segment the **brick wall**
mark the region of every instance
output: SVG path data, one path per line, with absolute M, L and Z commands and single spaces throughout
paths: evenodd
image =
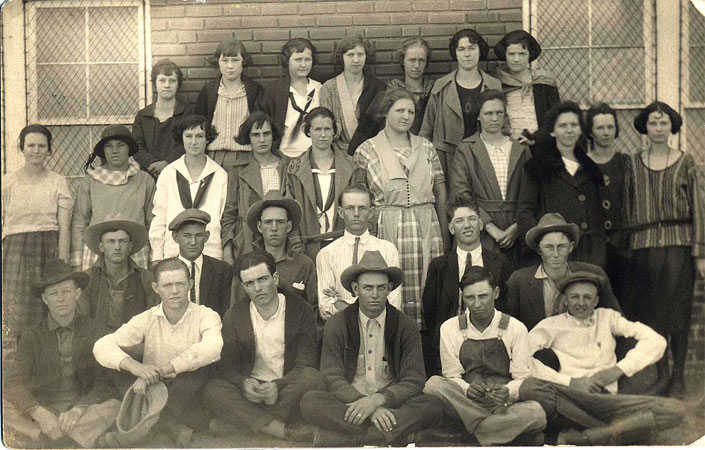
M 217 0 L 210 0 L 205 4 L 196 4 L 192 1 L 172 0 L 151 0 L 152 53 L 154 62 L 164 57 L 170 58 L 184 70 L 185 80 L 183 90 L 192 102 L 205 81 L 218 76 L 218 69 L 209 67 L 206 61 L 221 40 L 232 34 L 244 41 L 248 51 L 253 55 L 254 67 L 246 68 L 245 73 L 265 85 L 283 74 L 278 55 L 283 44 L 290 38 L 303 37 L 310 39 L 318 50 L 317 63 L 312 72 L 312 77 L 324 81 L 336 74 L 331 61 L 335 42 L 346 36 L 362 34 L 375 43 L 377 51 L 373 72 L 383 79 L 402 77 L 401 67 L 393 60 L 393 53 L 401 41 L 410 36 L 420 36 L 427 40 L 434 51 L 428 73 L 437 76 L 451 71 L 451 61 L 448 49 L 448 39 L 458 29 L 470 27 L 481 33 L 492 46 L 508 31 L 521 28 L 521 0 L 493 0 L 371 1 L 365 0 L 343 1 L 240 1 L 236 3 Z

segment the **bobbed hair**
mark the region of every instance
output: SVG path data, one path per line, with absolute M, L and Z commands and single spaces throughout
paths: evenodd
M 286 42 L 282 48 L 280 56 L 280 61 L 283 68 L 288 69 L 289 60 L 292 55 L 297 52 L 302 52 L 306 49 L 311 50 L 313 64 L 315 64 L 316 48 L 310 40 L 303 38 L 293 38 Z
M 177 78 L 177 88 L 181 87 L 183 79 L 183 74 L 179 67 L 174 63 L 168 59 L 162 59 L 155 64 L 152 69 L 151 79 L 153 87 L 156 87 L 156 80 L 159 74 L 163 74 L 167 76 L 175 74 Z
M 334 115 L 329 109 L 325 107 L 320 106 L 314 108 L 305 116 L 303 124 L 303 128 L 304 134 L 308 137 L 310 137 L 310 131 L 312 122 L 314 118 L 321 117 L 328 118 L 332 120 L 334 135 L 337 135 L 338 129 L 336 120 Z
M 251 145 L 250 134 L 253 128 L 261 128 L 266 121 L 270 124 L 272 131 L 273 142 L 279 141 L 282 137 L 282 133 L 272 119 L 265 113 L 261 111 L 255 111 L 243 122 L 239 129 L 239 133 L 234 141 L 241 145 Z M 271 152 L 277 156 L 281 156 L 278 150 L 273 146 Z
M 334 63 L 336 67 L 344 68 L 343 57 L 345 53 L 359 45 L 364 48 L 366 56 L 365 66 L 367 66 L 374 62 L 375 54 L 375 49 L 371 41 L 360 35 L 347 37 L 337 43 L 334 55 Z
M 477 103 L 477 107 L 473 109 L 473 113 L 474 117 L 473 121 L 478 123 L 478 129 L 480 132 L 482 128 L 479 120 L 480 112 L 484 104 L 492 100 L 500 100 L 504 106 L 505 112 L 506 115 L 506 105 L 507 103 L 505 94 L 502 91 L 494 89 L 487 89 L 482 91 L 478 97 Z
M 634 128 L 641 134 L 646 135 L 647 133 L 646 125 L 649 115 L 654 112 L 658 112 L 668 115 L 671 121 L 671 133 L 674 134 L 679 132 L 683 122 L 681 115 L 667 104 L 659 101 L 654 101 L 641 111 L 634 119 Z
M 455 33 L 451 38 L 449 42 L 449 50 L 453 61 L 457 61 L 456 51 L 459 41 L 463 38 L 468 38 L 471 44 L 478 44 L 480 51 L 480 60 L 486 60 L 489 51 L 489 47 L 485 39 L 479 33 L 472 29 L 462 29 Z
M 241 41 L 232 37 L 230 37 L 221 42 L 216 49 L 213 56 L 209 60 L 210 64 L 215 67 L 219 67 L 219 60 L 221 56 L 228 57 L 241 56 L 243 68 L 249 67 L 253 64 L 251 56 Z
M 601 114 L 611 115 L 614 117 L 615 127 L 615 138 L 619 137 L 619 124 L 616 111 L 606 103 L 602 102 L 591 106 L 588 110 L 586 114 L 586 128 L 585 133 L 588 138 L 592 141 L 592 130 L 594 117 Z
M 48 153 L 51 154 L 52 152 L 52 134 L 50 130 L 45 126 L 40 124 L 33 124 L 24 127 L 21 131 L 19 137 L 19 145 L 20 151 L 24 151 L 24 147 L 25 141 L 27 135 L 33 133 L 38 133 L 43 135 L 46 137 L 48 146 Z
M 201 115 L 194 115 L 196 114 L 188 116 L 181 122 L 176 125 L 172 128 L 172 136 L 173 140 L 183 145 L 183 133 L 187 130 L 199 128 L 205 131 L 207 143 L 209 144 L 215 140 L 218 135 L 218 133 L 212 125 L 208 122 L 207 118 Z

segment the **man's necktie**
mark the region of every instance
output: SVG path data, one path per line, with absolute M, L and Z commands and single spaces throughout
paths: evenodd
M 352 264 L 357 264 L 358 262 L 358 254 L 360 239 L 360 237 L 355 237 L 355 240 L 353 252 L 353 259 Z
M 466 256 L 465 264 L 464 273 L 468 271 L 472 266 L 472 256 L 470 252 L 468 252 Z M 465 309 L 465 305 L 462 298 L 462 292 L 459 288 L 459 293 L 458 314 L 459 314 L 463 313 Z
M 192 285 L 190 293 L 192 303 L 197 303 L 196 292 L 196 268 L 195 261 L 191 261 L 191 266 L 190 277 L 192 281 Z

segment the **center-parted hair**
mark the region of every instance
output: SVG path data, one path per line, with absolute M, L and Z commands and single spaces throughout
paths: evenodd
M 498 286 L 493 275 L 487 268 L 480 266 L 473 266 L 469 268 L 466 268 L 464 273 L 460 282 L 460 287 L 461 291 L 465 287 L 480 282 L 487 281 L 493 290 Z
M 485 39 L 477 31 L 470 29 L 463 29 L 455 33 L 451 38 L 449 42 L 449 50 L 453 61 L 457 61 L 457 57 L 456 52 L 459 41 L 463 38 L 468 38 L 471 44 L 477 44 L 480 50 L 480 60 L 486 60 L 489 51 L 489 47 Z
M 312 122 L 315 118 L 319 117 L 328 118 L 332 120 L 333 128 L 334 135 L 337 135 L 338 129 L 336 120 L 334 115 L 327 107 L 319 106 L 314 108 L 304 117 L 303 128 L 304 134 L 308 137 L 310 137 L 310 131 Z
M 48 147 L 47 149 L 49 154 L 53 153 L 52 152 L 52 135 L 50 131 L 46 126 L 39 124 L 33 124 L 24 127 L 21 131 L 19 137 L 19 145 L 20 151 L 24 151 L 24 147 L 26 136 L 32 133 L 38 133 L 44 135 L 46 138 Z
M 192 129 L 199 128 L 205 131 L 207 144 L 209 144 L 215 140 L 218 134 L 214 126 L 209 123 L 207 118 L 201 115 L 189 115 L 182 121 L 172 127 L 172 136 L 173 140 L 183 145 L 183 133 L 188 130 Z
M 346 37 L 337 43 L 334 55 L 334 63 L 336 67 L 344 68 L 343 55 L 348 51 L 359 45 L 364 48 L 366 56 L 365 66 L 367 66 L 374 62 L 375 54 L 375 48 L 369 40 L 359 34 L 358 36 Z
M 473 122 L 479 122 L 480 113 L 483 105 L 488 102 L 492 100 L 497 100 L 501 101 L 504 106 L 504 111 L 506 116 L 506 109 L 507 103 L 505 94 L 502 91 L 494 89 L 487 89 L 482 91 L 478 97 L 477 103 L 472 113 L 474 117 Z M 482 130 L 480 122 L 478 125 L 478 130 L 481 131 Z
M 262 128 L 265 123 L 269 123 L 271 127 L 272 131 L 273 144 L 271 150 L 273 154 L 280 156 L 280 154 L 274 145 L 274 142 L 278 141 L 282 138 L 282 133 L 271 118 L 271 117 L 262 111 L 254 111 L 249 116 L 242 124 L 239 129 L 239 133 L 234 141 L 241 145 L 251 145 L 250 133 L 253 128 Z
M 190 279 L 190 274 L 188 266 L 182 261 L 177 257 L 171 257 L 163 260 L 159 262 L 153 270 L 154 274 L 154 279 L 156 283 L 159 283 L 159 278 L 161 273 L 169 271 L 182 270 L 185 274 L 187 279 Z
M 610 115 L 614 116 L 615 128 L 615 138 L 619 137 L 619 125 L 616 111 L 606 103 L 602 102 L 591 106 L 588 110 L 586 114 L 586 125 L 585 133 L 588 138 L 592 141 L 592 130 L 594 117 L 601 114 Z
M 304 52 L 305 48 L 311 50 L 312 64 L 315 65 L 316 48 L 310 40 L 303 38 L 293 38 L 286 42 L 282 48 L 280 56 L 280 61 L 283 68 L 288 69 L 289 60 L 294 53 L 299 52 Z
M 467 193 L 460 193 L 453 196 L 449 197 L 446 208 L 446 213 L 449 221 L 452 219 L 457 209 L 465 207 L 470 209 L 479 215 L 479 208 L 477 204 L 473 198 Z
M 266 252 L 255 250 L 242 255 L 237 262 L 237 275 L 241 282 L 242 281 L 241 272 L 264 263 L 267 267 L 271 276 L 276 272 L 276 263 L 273 256 Z
M 401 64 L 403 69 L 404 59 L 407 51 L 412 48 L 417 47 L 424 49 L 426 56 L 426 64 L 430 63 L 431 53 L 431 49 L 427 41 L 420 37 L 409 37 L 401 43 L 399 48 L 395 51 L 394 56 L 396 61 Z
M 152 69 L 151 81 L 154 88 L 156 88 L 156 80 L 158 75 L 162 74 L 168 76 L 174 74 L 177 78 L 177 89 L 181 87 L 183 79 L 183 74 L 179 67 L 174 63 L 168 59 L 162 59 L 155 64 Z

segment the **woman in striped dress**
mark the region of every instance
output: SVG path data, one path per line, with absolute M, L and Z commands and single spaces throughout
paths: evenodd
M 416 321 L 421 330 L 424 325 L 421 295 L 428 266 L 432 259 L 441 255 L 450 245 L 449 233 L 445 211 L 446 195 L 445 180 L 438 156 L 432 144 L 427 140 L 409 133 L 415 114 L 415 104 L 413 94 L 405 88 L 393 88 L 384 93 L 379 110 L 385 114 L 385 127 L 379 134 L 363 143 L 357 150 L 353 158 L 354 169 L 353 183 L 364 183 L 373 194 L 373 205 L 378 213 L 377 223 L 378 231 L 377 237 L 394 243 L 399 251 L 401 267 L 404 272 L 404 282 L 402 286 L 402 311 Z
M 695 270 L 705 278 L 705 199 L 701 175 L 693 157 L 669 146 L 670 135 L 678 132 L 682 124 L 682 117 L 664 102 L 654 102 L 645 108 L 633 121 L 638 132 L 648 136 L 649 144 L 647 149 L 632 157 L 632 168 L 627 178 L 626 211 L 631 232 L 630 245 L 632 259 L 627 277 L 627 294 L 622 304 L 627 317 L 647 324 L 663 335 L 670 338 L 673 366 L 669 387 L 669 395 L 681 398 L 685 394 L 684 370 L 691 316 Z
M 42 278 L 46 263 L 58 257 L 67 262 L 69 257 L 70 237 L 70 219 L 73 202 L 68 185 L 64 177 L 47 169 L 44 164 L 51 154 L 52 135 L 48 129 L 41 125 L 30 125 L 22 129 L 19 139 L 21 152 L 25 162 L 23 168 L 4 177 L 2 185 L 2 298 L 3 341 L 16 337 L 21 329 L 40 321 L 43 312 L 41 299 L 32 297 L 30 290 L 32 284 Z

